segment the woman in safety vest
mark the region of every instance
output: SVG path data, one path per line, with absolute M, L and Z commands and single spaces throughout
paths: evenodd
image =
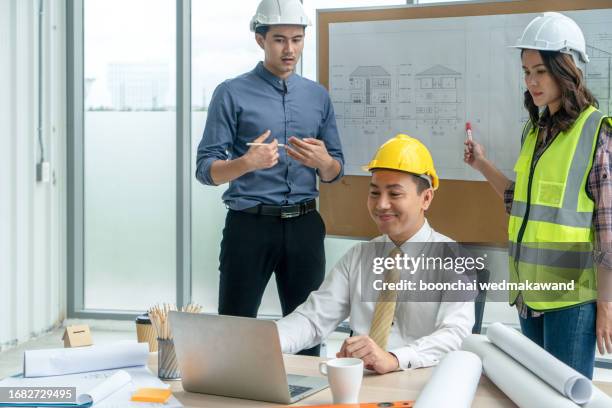
M 601 353 L 612 351 L 612 121 L 598 110 L 598 102 L 585 85 L 585 65 L 589 60 L 583 33 L 574 21 L 560 13 L 545 13 L 531 21 L 515 47 L 520 49 L 526 87 L 524 102 L 530 118 L 523 131 L 519 156 L 515 165 L 516 181 L 512 182 L 487 159 L 481 145 L 469 139 L 465 142 L 464 161 L 483 174 L 497 193 L 504 198 L 509 216 L 509 262 L 510 282 L 543 284 L 538 288 L 510 292 L 510 303 L 517 306 L 522 332 L 552 354 L 587 377 L 592 378 L 596 342 Z

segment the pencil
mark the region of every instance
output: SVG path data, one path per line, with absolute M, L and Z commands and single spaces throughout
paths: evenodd
M 271 143 L 260 143 L 250 142 L 245 145 L 249 146 L 267 146 Z M 279 142 L 278 147 L 283 147 L 287 146 L 284 144 L 280 144 Z

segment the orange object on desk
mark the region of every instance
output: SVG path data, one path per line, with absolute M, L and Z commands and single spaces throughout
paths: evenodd
M 386 402 L 368 403 L 346 404 L 334 404 L 320 405 L 304 407 L 305 408 L 413 408 L 414 404 L 414 401 L 396 401 L 394 402 Z M 292 408 L 290 407 L 284 407 L 287 408 Z
M 163 403 L 167 401 L 171 397 L 172 393 L 170 389 L 158 388 L 139 388 L 132 394 L 131 401 L 140 402 Z

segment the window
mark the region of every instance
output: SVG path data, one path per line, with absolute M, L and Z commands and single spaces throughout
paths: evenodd
M 176 0 L 84 0 L 84 140 L 84 308 L 98 310 L 141 310 L 159 301 L 173 302 L 175 298 L 175 239 L 176 210 L 175 197 L 175 76 Z

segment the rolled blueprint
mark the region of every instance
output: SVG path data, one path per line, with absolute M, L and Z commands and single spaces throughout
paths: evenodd
M 79 373 L 128 367 L 143 366 L 147 363 L 148 355 L 148 343 L 135 343 L 130 342 L 104 346 L 94 346 L 75 348 L 28 350 L 24 352 L 24 377 L 38 377 Z
M 559 360 L 534 342 L 519 332 L 500 323 L 493 323 L 487 330 L 486 334 L 490 341 L 539 377 L 555 389 L 578 404 L 584 404 L 590 400 L 592 395 L 592 384 L 590 380 Z
M 485 336 L 477 335 L 470 335 L 463 341 L 462 349 L 476 354 L 481 358 L 484 374 L 517 405 L 521 408 L 580 408 L 578 405 L 554 389 L 529 370 L 493 344 Z
M 419 395 L 414 407 L 417 408 L 438 408 L 442 407 L 465 408 L 470 408 L 481 376 L 482 368 L 482 364 L 480 359 L 475 353 L 464 351 L 454 351 L 447 354 L 434 371 L 428 382 Z

